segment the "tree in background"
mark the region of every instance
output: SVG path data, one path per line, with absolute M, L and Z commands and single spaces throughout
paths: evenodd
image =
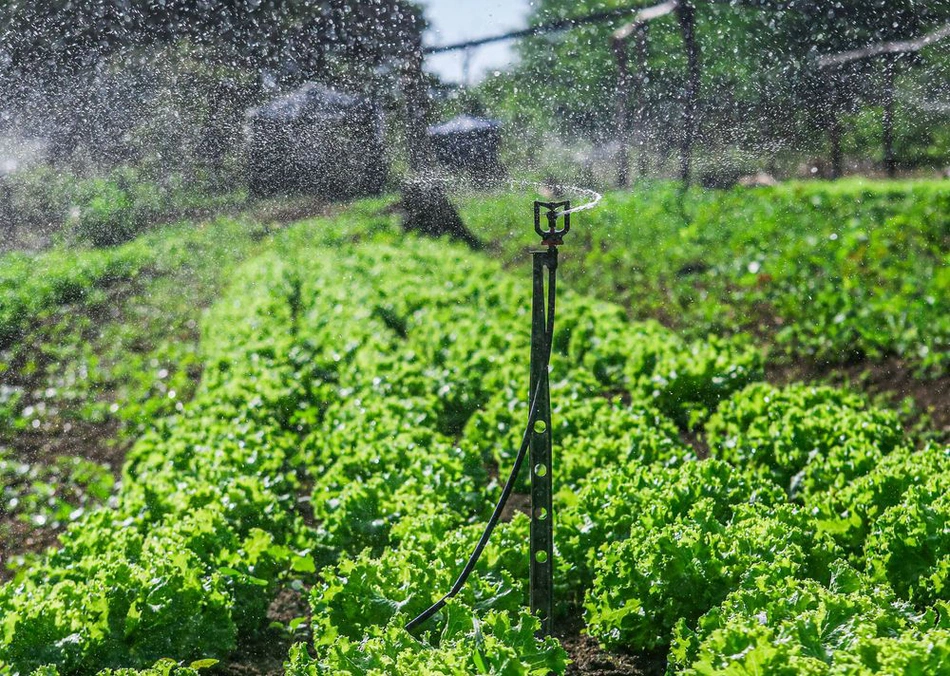
M 844 69 L 819 71 L 815 65 L 819 55 L 863 47 L 873 43 L 919 36 L 950 21 L 950 3 L 926 3 L 912 0 L 694 0 L 701 55 L 701 70 L 699 142 L 710 164 L 730 164 L 747 171 L 778 155 L 800 156 L 826 151 L 826 130 L 846 116 L 857 116 L 880 104 L 882 63 L 871 59 Z M 508 76 L 487 82 L 482 91 L 493 112 L 529 124 L 543 124 L 566 137 L 582 137 L 596 144 L 616 139 L 613 115 L 617 70 L 610 46 L 610 35 L 626 21 L 616 20 L 523 40 L 518 47 L 522 63 Z M 655 169 L 667 170 L 683 135 L 682 110 L 688 72 L 681 31 L 673 14 L 649 24 L 647 77 L 643 94 L 647 149 Z M 900 80 L 908 96 L 929 96 L 948 80 L 948 62 L 939 45 L 916 57 L 901 58 Z M 529 20 L 535 25 L 567 17 L 578 17 L 618 7 L 647 7 L 653 0 L 538 0 Z M 928 142 L 940 133 L 914 138 L 914 132 L 905 126 L 901 130 L 904 143 Z M 879 137 L 873 145 L 850 149 L 865 155 L 879 154 Z M 914 75 L 927 68 L 935 79 L 925 88 Z M 946 128 L 950 116 L 943 114 L 942 123 Z M 940 161 L 948 160 L 945 146 Z M 852 135 L 852 144 L 861 137 Z

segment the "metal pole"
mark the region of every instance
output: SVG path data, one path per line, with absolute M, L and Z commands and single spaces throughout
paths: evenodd
M 684 189 L 689 186 L 691 173 L 692 149 L 695 137 L 696 129 L 698 100 L 700 88 L 700 49 L 696 36 L 695 6 L 690 2 L 685 1 L 676 6 L 687 59 L 687 76 L 682 120 L 683 124 L 683 135 L 681 143 L 680 174 Z
M 531 479 L 530 553 L 530 610 L 541 622 L 541 636 L 551 635 L 553 627 L 553 508 L 552 433 L 548 365 L 550 359 L 558 257 L 557 247 L 570 227 L 570 215 L 557 210 L 569 211 L 570 205 L 567 201 L 554 203 L 534 202 L 535 228 L 541 237 L 545 250 L 533 252 L 533 277 L 532 322 L 529 397 L 536 396 L 537 400 L 534 422 L 529 433 L 529 456 Z M 540 225 L 540 211 L 542 207 L 547 209 L 548 230 L 544 232 Z M 557 230 L 557 221 L 560 215 L 564 217 L 564 229 Z
M 540 634 L 545 637 L 551 634 L 553 626 L 553 560 L 552 461 L 551 418 L 548 372 L 553 337 L 556 289 L 557 249 L 570 229 L 570 201 L 548 203 L 536 201 L 534 205 L 534 228 L 546 250 L 533 252 L 533 286 L 529 410 L 526 429 L 511 472 L 482 536 L 450 591 L 408 623 L 405 628 L 411 632 L 444 607 L 447 601 L 457 595 L 474 569 L 491 535 L 518 480 L 524 459 L 530 450 L 531 476 L 530 563 L 530 610 L 541 620 Z M 548 230 L 541 228 L 540 215 L 542 207 L 547 210 Z M 563 218 L 563 228 L 557 229 L 558 218 Z M 547 294 L 545 294 L 545 268 L 547 272 Z
M 628 66 L 627 45 L 626 39 L 614 36 L 613 41 L 613 47 L 617 68 L 617 77 L 615 107 L 615 132 L 618 144 L 617 167 L 617 181 L 618 187 L 624 188 L 629 186 L 629 127 L 628 102 L 631 79 Z
M 837 108 L 831 111 L 831 117 L 828 130 L 831 147 L 831 178 L 838 179 L 842 177 L 843 173 L 842 125 Z
M 645 93 L 647 78 L 647 23 L 637 28 L 635 41 L 637 62 L 636 69 L 636 75 L 633 81 L 636 105 L 635 115 L 636 133 L 638 179 L 644 179 L 646 172 L 646 97 Z
M 546 636 L 552 634 L 553 584 L 552 451 L 550 399 L 547 362 L 549 337 L 546 327 L 545 292 L 545 267 L 547 271 L 549 292 L 553 294 L 558 252 L 552 245 L 548 250 L 533 252 L 533 293 L 530 380 L 530 393 L 537 391 L 538 405 L 530 440 L 531 503 L 530 542 L 530 609 L 541 621 L 541 633 Z
M 894 151 L 894 108 L 895 98 L 894 81 L 895 77 L 894 70 L 896 66 L 893 58 L 885 58 L 884 63 L 884 75 L 885 79 L 883 93 L 884 99 L 883 104 L 882 133 L 884 166 L 888 177 L 892 179 L 896 176 L 896 161 Z

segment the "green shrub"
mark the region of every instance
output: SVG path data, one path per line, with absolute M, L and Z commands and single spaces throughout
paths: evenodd
M 0 345 L 9 344 L 19 333 L 53 307 L 83 300 L 92 295 L 96 288 L 104 287 L 115 281 L 133 279 L 142 273 L 156 254 L 140 242 L 106 252 L 92 252 L 57 250 L 45 254 L 31 255 L 15 253 L 0 257 Z
M 152 200 L 146 200 L 142 205 L 137 202 L 139 195 L 134 193 L 126 181 L 110 179 L 92 179 L 81 187 L 77 196 L 78 214 L 73 230 L 74 237 L 98 247 L 113 246 L 133 239 L 148 223 L 148 219 L 156 214 L 150 210 Z
M 808 496 L 808 506 L 814 510 L 820 528 L 833 536 L 843 548 L 855 557 L 862 555 L 867 537 L 873 526 L 887 509 L 901 503 L 908 490 L 915 486 L 925 485 L 932 478 L 950 473 L 950 448 L 931 444 L 919 451 L 903 448 L 898 449 L 886 456 L 866 475 L 858 477 L 840 489 Z
M 514 620 L 507 613 L 491 612 L 481 615 L 459 602 L 452 599 L 443 611 L 446 617 L 444 629 L 437 635 L 431 635 L 421 640 L 414 637 L 403 628 L 406 616 L 399 614 L 385 626 L 373 625 L 361 640 L 340 638 L 330 644 L 321 647 L 316 658 L 311 657 L 303 643 L 292 647 L 286 668 L 288 676 L 316 676 L 320 674 L 366 673 L 414 676 L 418 674 L 452 676 L 465 673 L 510 674 L 514 676 L 540 676 L 565 673 L 567 655 L 554 638 L 536 639 L 539 621 L 525 611 L 516 614 Z
M 792 182 L 769 188 L 736 188 L 730 191 L 693 189 L 683 196 L 677 183 L 643 182 L 628 190 L 607 193 L 599 208 L 579 214 L 567 241 L 573 258 L 566 283 L 591 295 L 617 300 L 637 319 L 655 318 L 687 340 L 745 332 L 760 336 L 773 361 L 848 364 L 864 359 L 881 360 L 896 356 L 933 376 L 944 374 L 950 352 L 950 272 L 947 262 L 946 236 L 950 211 L 950 191 L 945 181 L 884 181 L 850 180 L 830 182 Z M 509 260 L 522 260 L 523 244 L 527 214 L 510 195 L 478 196 L 463 202 L 461 213 L 465 222 L 499 241 Z M 617 368 L 617 360 L 605 359 L 604 374 Z
M 98 676 L 199 676 L 200 670 L 213 666 L 219 661 L 212 659 L 197 660 L 187 665 L 180 664 L 170 659 L 165 658 L 158 661 L 152 666 L 144 669 L 138 670 L 126 668 L 106 669 L 99 672 Z M 59 670 L 54 666 L 46 666 L 35 670 L 31 676 L 59 676 Z
M 3 599 L 3 643 L 0 647 L 0 662 L 21 673 L 46 665 L 55 663 L 63 672 L 94 671 L 109 666 L 144 667 L 171 653 L 184 659 L 225 656 L 235 647 L 236 629 L 231 617 L 232 606 L 224 578 L 218 573 L 209 573 L 194 553 L 174 539 L 150 538 L 142 542 L 140 557 L 128 558 L 120 551 L 112 551 L 67 577 L 37 585 L 31 580 L 12 598 Z M 37 572 L 50 574 L 57 571 L 41 568 Z
M 571 379 L 552 383 L 552 437 L 558 449 L 557 471 L 558 481 L 571 485 L 580 482 L 593 470 L 599 467 L 614 465 L 652 464 L 679 465 L 694 455 L 679 439 L 678 431 L 672 423 L 648 403 L 636 399 L 629 405 L 597 395 L 596 385 L 583 386 L 582 374 L 572 375 Z M 477 445 L 493 451 L 491 458 L 504 472 L 510 467 L 521 441 L 528 412 L 526 398 L 506 389 L 472 416 L 465 430 L 466 438 L 476 440 Z M 526 475 L 520 487 L 527 488 Z
M 664 353 L 659 358 L 652 374 L 637 381 L 640 390 L 652 398 L 656 406 L 683 428 L 693 428 L 704 421 L 720 403 L 749 384 L 763 379 L 763 361 L 761 353 L 745 341 L 737 339 L 726 340 L 710 335 L 707 339 L 689 344 L 678 350 Z M 643 368 L 637 363 L 637 373 Z
M 947 474 L 938 474 L 921 486 L 912 486 L 905 493 L 900 503 L 885 510 L 873 524 L 865 546 L 864 557 L 868 571 L 876 580 L 890 584 L 901 598 L 907 599 L 922 609 L 939 600 L 950 600 L 950 532 L 946 526 L 950 515 L 950 497 Z
M 605 557 L 609 547 L 630 537 L 632 532 L 642 533 L 666 527 L 678 519 L 686 517 L 700 501 L 711 511 L 710 516 L 721 522 L 729 522 L 737 505 L 745 504 L 779 505 L 785 501 L 784 493 L 769 481 L 715 460 L 689 462 L 674 468 L 608 462 L 588 477 L 580 491 L 565 489 L 558 494 L 559 502 L 565 504 L 559 511 L 557 524 L 559 579 L 563 581 L 572 600 L 579 603 L 585 591 L 591 587 L 597 562 Z
M 334 566 L 321 572 L 322 581 L 310 593 L 316 647 L 330 646 L 341 636 L 356 641 L 374 626 L 383 626 L 399 613 L 410 618 L 416 616 L 449 590 L 468 559 L 484 529 L 481 524 L 446 531 L 442 519 L 423 519 L 413 514 L 404 540 L 396 547 L 384 550 L 377 558 L 368 549 L 355 557 L 345 556 Z M 514 612 L 527 603 L 527 561 L 528 519 L 520 514 L 514 521 L 499 525 L 466 586 L 458 598 L 472 608 Z M 427 629 L 437 629 L 445 625 L 445 613 L 440 613 L 431 620 Z
M 853 646 L 851 651 L 839 653 L 830 672 L 830 676 L 872 676 L 878 674 L 941 674 L 950 672 L 950 631 L 946 628 L 937 628 L 922 632 L 910 632 L 895 636 L 889 636 L 859 639 Z
M 536 621 L 525 614 L 527 521 L 522 515 L 500 526 L 466 589 L 415 638 L 404 631 L 404 622 L 448 590 L 473 548 L 502 481 L 485 465 L 486 455 L 507 463 L 526 417 L 527 298 L 498 266 L 445 243 L 408 239 L 396 247 L 388 238 L 392 223 L 379 217 L 361 234 L 370 244 L 348 241 L 359 223 L 321 221 L 282 236 L 273 251 L 239 268 L 230 289 L 207 314 L 203 346 L 204 377 L 194 399 L 172 418 L 156 423 L 130 451 L 111 507 L 86 514 L 65 532 L 61 548 L 0 589 L 0 660 L 17 674 L 54 663 L 64 675 L 115 667 L 148 667 L 158 658 L 223 657 L 264 625 L 266 608 L 287 576 L 298 572 L 310 577 L 314 654 L 298 645 L 287 664 L 289 673 L 468 673 L 473 671 L 532 674 L 564 671 L 564 654 L 554 640 L 535 641 Z M 584 299 L 566 313 L 561 346 L 571 356 L 555 359 L 553 434 L 560 449 L 557 564 L 575 603 L 585 589 L 589 632 L 607 646 L 642 650 L 666 647 L 677 624 L 689 628 L 730 594 L 768 576 L 830 583 L 829 563 L 841 554 L 808 511 L 781 502 L 790 478 L 807 466 L 813 448 L 832 448 L 844 434 L 857 459 L 884 456 L 901 438 L 893 419 L 835 391 L 775 390 L 754 386 L 723 404 L 710 426 L 717 450 L 729 440 L 754 460 L 740 469 L 721 460 L 693 462 L 676 429 L 701 421 L 719 400 L 757 375 L 762 358 L 742 340 L 689 344 L 654 325 L 626 325 L 617 307 Z M 803 475 L 803 496 L 837 486 L 826 469 Z M 773 442 L 780 422 L 793 431 L 760 459 L 758 440 Z M 335 245 L 321 250 L 308 244 L 317 230 Z M 124 245 L 98 254 L 127 262 Z M 784 476 L 781 489 L 769 479 Z

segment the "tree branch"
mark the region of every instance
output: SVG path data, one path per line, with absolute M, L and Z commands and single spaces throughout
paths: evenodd
M 920 51 L 927 46 L 950 36 L 950 23 L 939 29 L 916 39 L 900 41 L 894 41 L 874 44 L 861 49 L 851 50 L 834 54 L 829 54 L 818 57 L 817 64 L 819 68 L 823 68 L 844 65 L 855 61 L 873 58 L 881 55 L 909 53 Z

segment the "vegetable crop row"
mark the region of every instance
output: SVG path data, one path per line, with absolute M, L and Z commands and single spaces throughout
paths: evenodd
M 59 550 L 0 590 L 0 663 L 5 673 L 88 673 L 107 668 L 144 668 L 167 656 L 179 661 L 227 657 L 237 644 L 262 630 L 269 602 L 290 576 L 309 576 L 314 641 L 293 646 L 286 665 L 289 674 L 561 673 L 567 656 L 554 639 L 535 640 L 536 619 L 527 614 L 527 519 L 519 514 L 500 526 L 468 586 L 415 638 L 403 624 L 448 588 L 472 547 L 499 488 L 494 470 L 505 472 L 527 411 L 528 285 L 480 257 L 449 244 L 393 236 L 393 219 L 360 217 L 360 243 L 332 237 L 347 228 L 321 221 L 286 232 L 276 250 L 244 265 L 204 323 L 204 374 L 199 393 L 181 414 L 162 421 L 133 447 L 111 507 L 90 514 L 69 528 Z M 942 490 L 950 449 L 909 449 L 893 415 L 839 390 L 798 386 L 778 390 L 761 384 L 760 354 L 745 341 L 714 339 L 688 343 L 654 323 L 628 323 L 619 307 L 565 292 L 560 305 L 552 365 L 555 452 L 557 560 L 561 616 L 583 611 L 589 632 L 608 648 L 671 650 L 670 672 L 752 674 L 764 664 L 780 673 L 862 674 L 923 659 L 927 674 L 948 666 L 944 646 L 950 548 Z M 705 425 L 713 459 L 698 461 L 679 433 Z M 313 247 L 314 231 L 333 248 Z

